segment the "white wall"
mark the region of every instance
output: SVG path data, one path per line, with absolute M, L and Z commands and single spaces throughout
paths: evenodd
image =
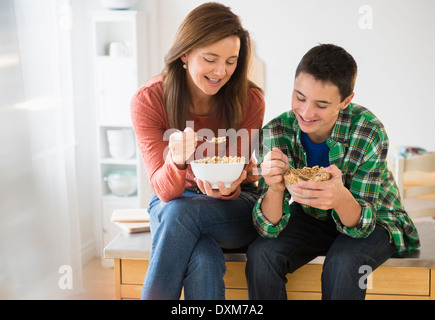
M 266 121 L 290 108 L 290 100 L 295 68 L 304 53 L 318 43 L 332 43 L 342 46 L 354 56 L 359 68 L 354 101 L 371 109 L 384 123 L 390 138 L 390 145 L 417 145 L 435 152 L 435 105 L 431 94 L 435 87 L 435 1 L 431 0 L 325 0 L 308 0 L 304 1 L 288 0 L 221 0 L 220 2 L 229 6 L 237 13 L 256 44 L 257 55 L 266 65 Z M 160 44 L 158 48 L 150 48 L 156 56 L 160 56 L 158 72 L 163 67 L 163 58 L 172 43 L 175 32 L 183 19 L 193 8 L 207 1 L 195 0 L 157 0 L 159 8 L 156 32 L 159 36 Z M 360 20 L 365 18 L 367 11 L 358 13 L 362 5 L 368 5 L 373 11 L 372 29 L 360 29 Z

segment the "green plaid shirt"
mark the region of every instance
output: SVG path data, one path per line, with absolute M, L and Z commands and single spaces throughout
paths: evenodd
M 335 164 L 342 172 L 344 186 L 349 189 L 356 200 L 362 207 L 362 215 L 356 227 L 350 229 L 342 224 L 336 211 L 330 210 L 338 230 L 342 233 L 355 238 L 365 238 L 373 231 L 375 224 L 382 225 L 389 233 L 391 242 L 395 244 L 398 253 L 419 248 L 420 244 L 416 228 L 404 209 L 400 199 L 399 191 L 392 175 L 387 167 L 386 160 L 388 149 L 388 138 L 382 123 L 368 110 L 361 106 L 351 103 L 346 109 L 341 111 L 330 136 L 326 142 L 330 149 L 329 154 L 330 165 Z M 260 140 L 264 142 L 270 149 L 275 146 L 281 149 L 289 158 L 289 162 L 295 167 L 303 167 L 307 165 L 306 155 L 302 146 L 300 137 L 301 133 L 298 123 L 293 112 L 289 111 L 282 114 L 271 121 L 262 129 Z M 281 221 L 275 225 L 268 221 L 261 210 L 261 204 L 269 185 L 265 184 L 264 178 L 260 176 L 259 183 L 259 198 L 253 210 L 253 218 L 256 228 L 263 237 L 276 238 L 287 225 L 290 215 L 290 195 L 286 189 L 283 200 L 283 215 Z M 310 215 L 321 220 L 327 219 L 328 211 L 302 205 L 305 212 Z M 260 155 L 263 149 L 260 142 Z

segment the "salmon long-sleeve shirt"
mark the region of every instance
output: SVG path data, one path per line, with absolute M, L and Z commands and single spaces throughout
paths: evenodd
M 131 117 L 138 144 L 151 185 L 153 192 L 165 203 L 181 196 L 186 187 L 196 186 L 193 173 L 189 163 L 185 170 L 178 169 L 172 160 L 168 146 L 170 133 L 174 132 L 169 126 L 165 107 L 163 101 L 163 76 L 159 75 L 147 81 L 134 95 L 131 102 Z M 258 89 L 251 88 L 248 93 L 247 107 L 241 121 L 241 128 L 246 129 L 249 134 L 249 140 L 253 139 L 253 134 L 261 129 L 265 110 L 264 98 Z M 215 114 L 201 116 L 190 114 L 187 120 L 194 124 L 194 131 L 197 132 L 202 129 L 211 129 L 217 138 L 219 129 L 225 129 L 222 124 L 217 122 Z M 251 161 L 246 168 L 248 175 L 244 183 L 258 180 L 258 176 L 252 174 L 253 165 Z M 240 157 L 241 150 L 238 145 L 237 152 Z M 198 146 L 202 143 L 198 142 Z

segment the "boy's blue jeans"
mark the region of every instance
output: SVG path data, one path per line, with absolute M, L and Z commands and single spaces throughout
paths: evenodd
M 142 290 L 142 299 L 179 299 L 182 287 L 184 286 L 184 299 L 225 299 L 225 287 L 223 279 L 226 270 L 223 253 L 221 248 L 232 249 L 245 247 L 254 240 L 258 235 L 252 223 L 252 210 L 257 198 L 256 187 L 243 189 L 239 197 L 232 200 L 221 200 L 191 191 L 185 191 L 182 196 L 167 203 L 162 202 L 153 194 L 149 206 L 151 231 L 153 238 L 152 248 L 148 268 Z
M 321 278 L 322 292 L 322 299 L 365 299 L 366 286 L 364 281 L 368 275 L 367 270 L 374 270 L 395 253 L 395 246 L 389 242 L 389 235 L 386 229 L 378 224 L 368 237 L 356 239 L 338 232 L 332 217 L 326 221 L 321 221 L 305 214 L 299 204 L 293 203 L 291 207 L 291 215 L 287 226 L 276 239 L 268 239 L 259 237 L 248 247 L 246 273 L 250 299 L 287 299 L 285 287 L 287 273 L 291 273 L 320 255 L 326 255 Z

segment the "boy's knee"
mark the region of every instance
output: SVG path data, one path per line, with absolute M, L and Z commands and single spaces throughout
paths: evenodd
M 277 268 L 284 263 L 284 259 L 275 249 L 275 244 L 274 246 L 275 239 L 270 239 L 258 238 L 254 242 L 249 245 L 247 252 L 247 263 L 248 267 L 252 270 L 260 270 L 260 272 L 265 272 L 265 270 L 272 268 Z

